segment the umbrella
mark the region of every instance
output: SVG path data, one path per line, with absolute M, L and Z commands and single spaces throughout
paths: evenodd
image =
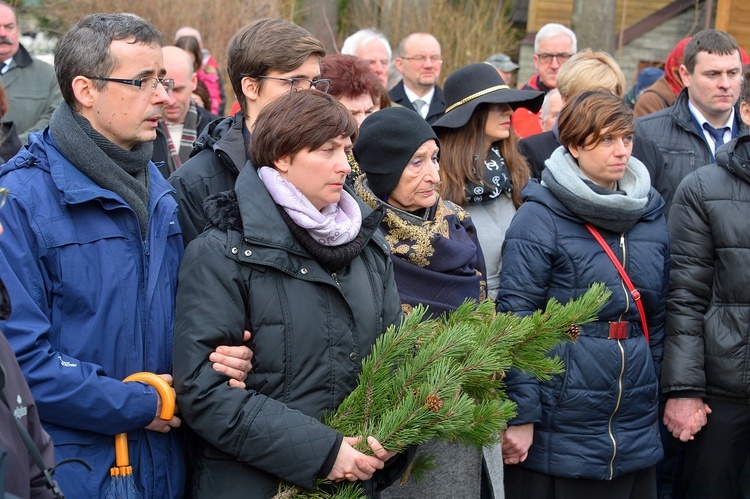
M 115 436 L 115 449 L 116 465 L 110 469 L 111 480 L 106 492 L 105 499 L 142 499 L 133 479 L 133 470 L 129 462 L 128 442 L 126 433 L 121 433 Z M 137 372 L 122 380 L 126 382 L 142 382 L 153 386 L 161 398 L 162 404 L 160 419 L 169 420 L 173 417 L 175 408 L 175 397 L 171 387 L 164 379 L 155 374 L 147 372 Z

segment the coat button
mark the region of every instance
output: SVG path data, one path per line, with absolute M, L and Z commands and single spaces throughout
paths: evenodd
M 232 254 L 238 254 L 238 250 L 239 251 L 237 247 L 233 247 L 231 250 Z
M 252 255 L 252 251 L 248 249 L 244 251 L 244 255 L 247 257 L 250 257 Z
M 306 275 L 308 274 L 308 270 L 305 268 L 301 268 L 300 271 L 301 274 Z
M 357 359 L 357 354 L 355 352 L 351 352 L 353 353 L 350 353 L 349 357 L 352 362 L 355 362 Z

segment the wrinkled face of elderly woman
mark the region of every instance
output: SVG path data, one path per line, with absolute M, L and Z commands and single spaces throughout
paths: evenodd
M 597 184 L 607 189 L 613 190 L 617 182 L 623 177 L 632 152 L 633 144 L 633 133 L 628 131 L 624 133 L 609 133 L 609 129 L 604 129 L 601 134 L 599 142 L 595 145 L 575 146 L 569 146 L 570 154 L 577 159 L 580 168 L 585 176 Z
M 430 139 L 422 144 L 409 161 L 400 178 L 399 182 L 388 198 L 388 203 L 397 208 L 410 212 L 433 206 L 437 200 L 437 188 L 440 183 L 438 156 L 439 149 L 435 140 Z
M 288 154 L 276 160 L 275 166 L 282 176 L 300 190 L 316 209 L 320 210 L 330 204 L 338 203 L 343 189 L 345 180 L 351 169 L 346 157 L 351 153 L 352 145 L 351 137 L 333 137 L 319 148 L 314 150 L 306 148 L 293 155 Z

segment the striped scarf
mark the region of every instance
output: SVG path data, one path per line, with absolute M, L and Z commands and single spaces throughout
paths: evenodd
M 161 120 L 161 126 L 166 136 L 170 156 L 167 163 L 170 175 L 177 169 L 189 158 L 189 154 L 197 137 L 198 115 L 197 104 L 192 99 L 183 125 L 183 129 L 178 151 L 169 132 L 168 127 L 165 121 Z

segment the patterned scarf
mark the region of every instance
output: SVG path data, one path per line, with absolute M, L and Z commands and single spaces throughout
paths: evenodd
M 466 197 L 467 204 L 476 204 L 486 202 L 496 198 L 504 192 L 509 198 L 513 190 L 509 169 L 505 161 L 497 147 L 491 147 L 488 157 L 484 160 L 481 172 L 482 186 L 469 181 L 465 187 Z
M 295 224 L 304 229 L 319 244 L 326 246 L 339 246 L 353 241 L 360 231 L 362 218 L 358 203 L 348 192 L 342 190 L 339 202 L 325 206 L 322 210 L 318 211 L 301 191 L 282 176 L 275 169 L 268 167 L 261 167 L 258 171 L 258 175 L 276 204 L 283 208 Z
M 423 211 L 423 217 L 400 210 L 378 199 L 366 184 L 366 174 L 356 180 L 356 194 L 367 204 L 374 209 L 386 207 L 386 214 L 379 227 L 390 247 L 396 282 L 403 309 L 407 311 L 417 304 L 429 305 L 429 316 L 436 316 L 446 311 L 453 310 L 467 299 L 482 300 L 486 297 L 486 273 L 484 259 L 476 239 L 476 230 L 467 212 L 458 206 L 440 200 L 433 206 Z
M 170 155 L 168 162 L 168 168 L 170 174 L 180 167 L 188 158 L 197 137 L 198 116 L 197 105 L 192 99 L 183 125 L 182 136 L 180 142 L 180 146 L 178 151 L 169 132 L 167 124 L 164 120 L 160 120 L 160 126 L 165 134 Z

